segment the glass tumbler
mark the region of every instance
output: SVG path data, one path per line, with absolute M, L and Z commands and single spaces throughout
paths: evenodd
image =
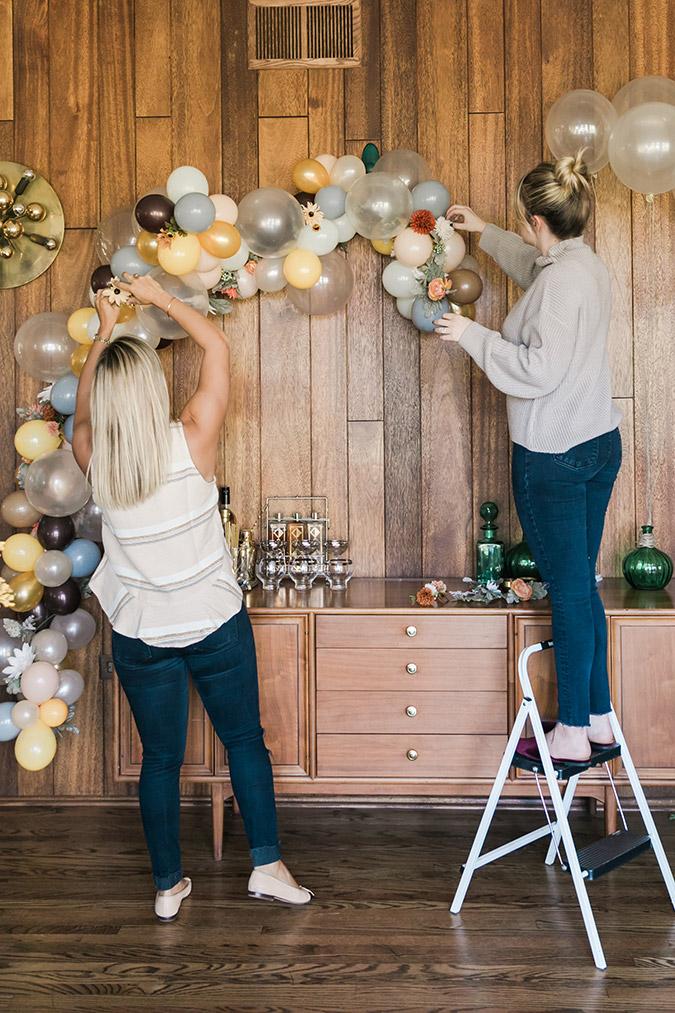
M 344 557 L 348 546 L 348 541 L 345 539 L 328 539 L 325 543 L 325 552 L 327 559 Z
M 317 559 L 312 556 L 296 556 L 291 557 L 288 567 L 288 571 L 294 583 L 296 590 L 304 591 L 310 589 L 317 575 L 318 569 Z
M 331 558 L 327 560 L 327 579 L 331 590 L 346 590 L 349 581 L 353 574 L 353 564 L 351 559 L 343 558 Z
M 274 591 L 278 590 L 281 581 L 285 575 L 286 571 L 285 563 L 282 555 L 274 555 L 266 554 L 260 557 L 256 564 L 255 569 L 256 574 L 261 583 L 262 587 L 266 590 Z

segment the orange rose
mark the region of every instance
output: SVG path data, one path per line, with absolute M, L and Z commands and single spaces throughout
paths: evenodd
M 522 601 L 526 601 L 530 599 L 532 595 L 532 589 L 531 585 L 521 578 L 516 578 L 509 583 L 512 590 L 518 597 Z
M 416 598 L 419 605 L 425 607 L 432 606 L 434 603 L 434 594 L 427 588 L 423 588 L 417 592 Z
M 429 283 L 428 290 L 428 299 L 435 301 L 442 299 L 446 294 L 444 282 L 441 278 L 435 278 Z
M 253 260 L 249 260 L 245 265 L 245 268 L 248 273 L 252 275 L 255 273 L 257 262 Z

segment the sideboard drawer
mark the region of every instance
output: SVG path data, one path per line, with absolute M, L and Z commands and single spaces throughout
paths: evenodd
M 493 778 L 500 762 L 507 740 L 505 735 L 483 736 L 479 739 L 472 735 L 442 735 L 414 734 L 411 730 L 410 734 L 369 735 L 365 734 L 344 735 L 322 734 L 318 735 L 318 777 L 374 777 L 418 780 L 432 778 L 446 779 Z
M 507 616 L 428 614 L 421 609 L 412 614 L 372 615 L 318 615 L 316 621 L 316 644 L 318 648 L 366 648 L 403 647 L 412 644 L 418 648 L 507 648 Z
M 504 692 L 507 682 L 507 650 L 491 648 L 478 650 L 460 648 L 444 650 L 421 648 L 413 641 L 407 648 L 374 649 L 354 648 L 332 649 L 317 649 L 316 654 L 317 686 L 319 690 L 360 691 L 382 691 L 414 689 L 420 691 L 446 691 L 467 689 L 492 692 Z
M 426 693 L 413 689 L 406 692 L 363 692 L 356 694 L 321 690 L 317 695 L 317 732 L 322 733 L 337 733 L 472 734 L 477 735 L 504 734 L 507 729 L 507 708 L 506 693 L 474 692 L 440 692 Z

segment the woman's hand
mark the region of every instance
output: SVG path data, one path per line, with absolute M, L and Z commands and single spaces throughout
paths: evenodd
M 153 304 L 165 310 L 172 297 L 160 286 L 156 280 L 147 275 L 138 276 L 125 273 L 122 280 L 118 281 L 119 288 L 132 294 L 136 302 L 143 304 Z
M 466 329 L 473 322 L 466 317 L 453 313 L 446 313 L 434 322 L 434 328 L 436 333 L 444 340 L 457 342 Z
M 470 207 L 459 205 L 452 205 L 446 213 L 446 218 L 453 221 L 455 228 L 461 230 L 478 233 L 482 233 L 487 223 L 480 218 Z
M 105 290 L 100 290 L 95 297 L 95 305 L 100 323 L 99 332 L 103 338 L 109 338 L 120 315 L 120 307 L 110 302 Z

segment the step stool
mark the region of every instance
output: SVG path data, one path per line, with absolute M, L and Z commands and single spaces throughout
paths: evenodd
M 483 815 L 450 908 L 453 914 L 459 913 L 475 870 L 542 838 L 551 837 L 545 861 L 550 866 L 557 855 L 563 869 L 570 871 L 596 967 L 603 970 L 607 967 L 586 887 L 586 880 L 592 881 L 649 849 L 653 849 L 671 901 L 675 909 L 675 881 L 615 712 L 612 707 L 609 717 L 615 741 L 612 745 L 593 750 L 590 760 L 582 763 L 552 761 L 527 670 L 529 659 L 534 653 L 553 648 L 551 640 L 526 647 L 519 656 L 518 673 L 523 695 L 523 700 L 515 721 Z M 616 800 L 624 828 L 577 851 L 567 818 L 579 777 L 584 771 L 604 763 Z M 511 765 L 534 773 L 547 821 L 545 825 L 484 854 L 481 852 Z M 647 833 L 640 834 L 629 832 L 608 762 L 620 755 Z M 529 717 L 541 758 L 533 760 L 518 753 L 516 749 Z M 546 778 L 556 819 L 551 820 L 539 780 L 540 773 Z M 558 784 L 563 781 L 568 782 L 563 797 Z M 562 859 L 559 848 L 562 839 L 566 863 Z

